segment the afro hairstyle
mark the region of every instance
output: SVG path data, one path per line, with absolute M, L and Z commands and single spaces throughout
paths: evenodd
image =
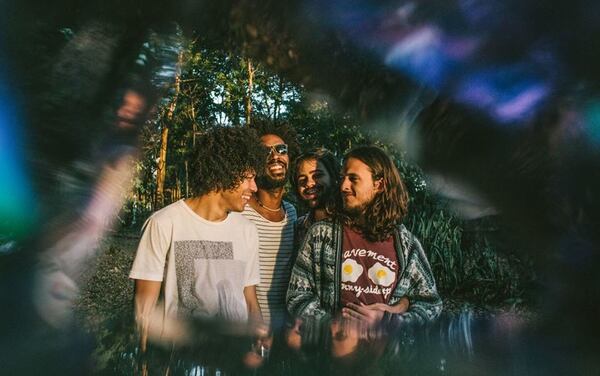
M 190 175 L 190 185 L 195 196 L 200 196 L 215 191 L 224 191 L 236 188 L 247 176 L 249 172 L 254 173 L 264 167 L 264 162 L 268 155 L 254 129 L 235 127 L 215 127 L 200 136 L 192 153 Z
M 259 138 L 268 134 L 272 134 L 281 138 L 288 146 L 288 153 L 291 161 L 299 154 L 300 150 L 297 138 L 297 133 L 291 125 L 285 122 L 278 122 L 266 119 L 257 118 L 252 121 L 251 127 L 256 130 Z

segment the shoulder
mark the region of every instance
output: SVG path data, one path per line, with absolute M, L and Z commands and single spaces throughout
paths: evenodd
M 266 221 L 253 207 L 248 204 L 246 204 L 243 211 L 239 213 L 237 213 L 248 220 L 253 223 L 259 223 L 266 222 Z
M 325 220 L 323 221 L 319 221 L 314 223 L 309 227 L 307 232 L 307 236 L 317 236 L 321 237 L 332 236 L 334 230 L 340 225 L 337 225 L 331 221 Z
M 290 203 L 284 200 L 283 199 L 282 204 L 290 220 L 295 221 L 297 220 L 297 212 L 295 207 Z
M 300 226 L 307 227 L 309 218 L 309 214 L 306 214 L 302 216 L 297 218 L 296 222 L 297 226 Z
M 175 222 L 177 219 L 186 214 L 183 200 L 180 200 L 165 207 L 153 213 L 147 220 L 147 224 L 152 223 L 152 224 L 165 225 Z
M 408 230 L 404 224 L 400 224 L 398 227 L 399 234 L 402 245 L 406 252 L 418 251 L 422 251 L 422 246 L 419 240 L 413 233 Z
M 235 212 L 231 212 L 233 213 L 229 213 L 230 218 L 229 218 L 231 225 L 236 226 L 239 228 L 249 229 L 252 230 L 256 230 L 256 228 L 255 224 L 244 215 L 241 213 Z

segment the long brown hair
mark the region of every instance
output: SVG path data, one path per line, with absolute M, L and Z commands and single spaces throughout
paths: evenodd
M 298 192 L 298 182 L 297 180 L 298 168 L 301 163 L 311 160 L 318 162 L 321 162 L 327 173 L 329 174 L 331 181 L 330 186 L 324 193 L 328 196 L 324 198 L 324 207 L 328 215 L 332 215 L 335 213 L 338 202 L 340 178 L 339 180 L 340 166 L 339 159 L 336 158 L 335 155 L 325 148 L 318 148 L 303 153 L 297 157 L 293 164 L 293 172 L 291 181 L 294 192 L 300 199 Z
M 373 181 L 381 180 L 382 188 L 367 206 L 362 216 L 361 221 L 357 221 L 342 212 L 342 219 L 344 223 L 353 227 L 360 231 L 368 241 L 382 241 L 388 239 L 407 214 L 408 206 L 408 195 L 406 187 L 400 176 L 399 172 L 391 158 L 381 149 L 375 146 L 360 146 L 349 151 L 344 158 L 344 165 L 351 158 L 357 159 L 367 165 L 371 171 Z

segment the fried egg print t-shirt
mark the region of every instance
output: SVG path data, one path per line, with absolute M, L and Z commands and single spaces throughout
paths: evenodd
M 362 235 L 347 226 L 344 226 L 343 237 L 341 279 L 341 303 L 344 307 L 347 303 L 363 304 L 383 303 L 387 304 L 397 282 L 397 277 L 400 271 L 396 252 L 394 248 L 393 236 L 382 242 L 371 242 L 364 239 Z

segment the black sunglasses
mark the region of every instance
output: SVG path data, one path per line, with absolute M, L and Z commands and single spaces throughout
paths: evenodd
M 270 149 L 270 153 L 272 153 L 274 152 L 280 155 L 287 155 L 288 153 L 288 146 L 289 145 L 281 143 L 283 144 L 278 144 L 267 146 L 266 147 Z

